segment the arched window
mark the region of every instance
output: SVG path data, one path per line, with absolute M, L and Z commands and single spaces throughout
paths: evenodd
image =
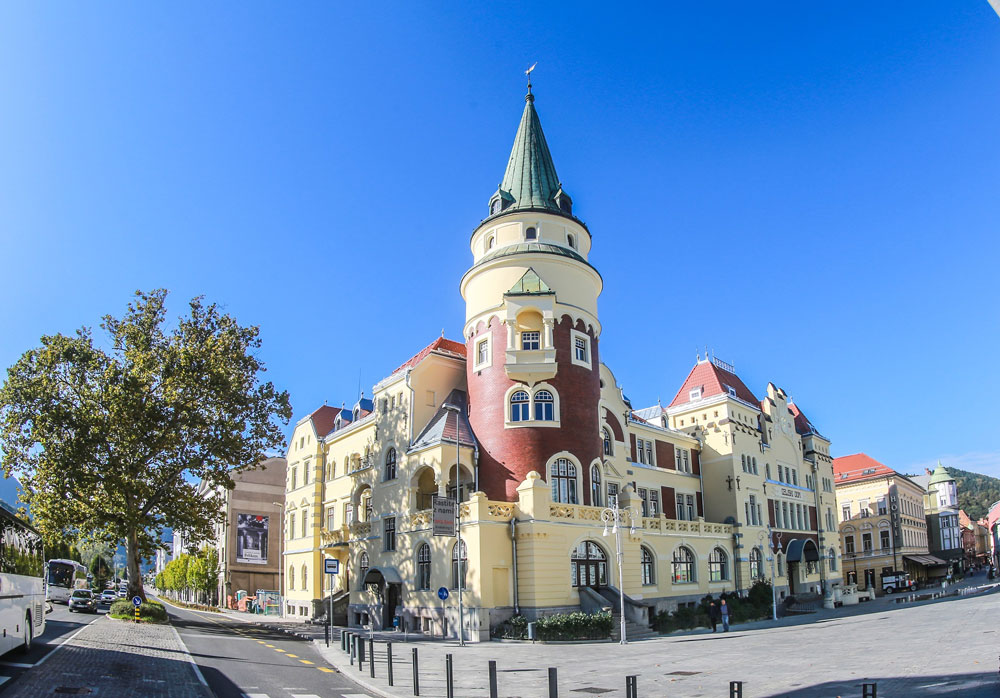
M 567 459 L 561 458 L 554 461 L 550 467 L 550 482 L 553 502 L 572 504 L 578 504 L 577 491 L 577 474 L 575 465 Z
M 762 560 L 762 555 L 760 549 L 756 547 L 751 549 L 749 556 L 750 574 L 751 579 L 758 579 L 763 577 Z
M 459 581 L 461 578 L 461 588 L 465 589 L 467 585 L 467 575 L 468 571 L 467 556 L 467 549 L 464 539 L 459 546 L 459 542 L 453 546 L 452 563 L 452 589 L 459 589 Z
M 288 576 L 287 585 L 289 590 L 295 590 L 295 573 L 294 566 L 289 566 L 288 572 Z
M 422 590 L 429 590 L 431 587 L 431 554 L 429 545 L 423 542 L 418 549 L 417 558 L 417 589 Z
M 487 250 L 492 249 L 495 245 L 495 237 L 491 235 L 487 241 Z M 500 204 L 498 200 L 494 205 L 498 211 Z
M 709 557 L 709 564 L 710 582 L 716 582 L 723 581 L 728 579 L 728 554 L 722 549 L 716 546 L 712 551 Z
M 501 202 L 499 197 L 492 202 L 490 211 L 492 215 L 500 212 L 501 206 Z
M 672 565 L 673 581 L 675 584 L 680 583 L 695 583 L 695 575 L 694 556 L 691 550 L 685 546 L 681 546 L 676 549 L 673 554 Z
M 754 475 L 759 474 L 756 459 L 755 457 L 752 457 L 752 470 Z
M 520 390 L 512 394 L 510 400 L 510 417 L 512 422 L 525 421 L 529 420 L 529 396 L 526 391 Z
M 769 481 L 771 478 L 771 471 L 769 463 L 765 463 L 765 469 L 766 477 Z
M 776 557 L 777 576 L 782 577 L 784 576 L 784 561 L 782 553 L 778 553 Z
M 384 473 L 384 480 L 391 480 L 397 478 L 397 473 L 396 452 L 395 448 L 389 448 L 386 455 Z
M 836 571 L 836 550 L 831 547 L 828 552 L 829 560 L 829 567 L 830 571 Z
M 537 233 L 535 227 L 528 227 L 525 232 L 525 236 L 526 240 L 535 240 L 537 237 Z
M 308 510 L 304 510 L 302 513 L 301 526 L 301 536 L 306 537 L 309 535 L 308 530 Z
M 583 541 L 571 552 L 571 578 L 573 587 L 587 586 L 592 587 L 605 586 L 607 582 L 607 557 L 602 548 L 595 543 L 588 541 Z
M 369 569 L 369 557 L 367 552 L 362 551 L 359 557 L 359 581 L 358 583 L 359 589 L 364 590 L 364 581 Z
M 306 564 L 303 564 L 301 570 L 301 585 L 303 591 L 308 590 L 308 568 Z
M 602 493 L 600 469 L 597 465 L 593 465 L 591 471 L 591 506 L 601 506 L 601 499 Z
M 568 234 L 567 237 L 568 246 L 575 249 L 576 245 L 575 238 L 573 234 Z
M 331 459 L 327 461 L 326 479 L 330 480 L 334 479 L 335 475 L 335 459 Z
M 554 418 L 553 413 L 554 401 L 552 393 L 547 390 L 539 390 L 534 395 L 534 405 L 535 419 L 538 421 L 552 421 Z
M 602 428 L 602 434 L 604 453 L 605 456 L 613 456 L 613 442 L 610 431 L 606 428 Z
M 646 586 L 655 584 L 655 579 L 654 558 L 651 552 L 645 546 L 641 546 L 641 562 L 642 584 Z

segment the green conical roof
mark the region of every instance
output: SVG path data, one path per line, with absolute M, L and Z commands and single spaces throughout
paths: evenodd
M 932 474 L 928 484 L 936 484 L 942 482 L 950 481 L 954 480 L 946 468 L 939 462 L 937 467 Z
M 504 212 L 520 209 L 548 209 L 560 213 L 565 213 L 555 195 L 561 192 L 561 186 L 534 105 L 534 97 L 529 91 L 507 167 L 499 191 L 505 200 L 508 195 L 514 201 L 503 207 Z

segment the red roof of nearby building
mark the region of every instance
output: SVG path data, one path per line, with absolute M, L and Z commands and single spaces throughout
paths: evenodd
M 318 436 L 323 437 L 333 431 L 335 420 L 341 409 L 327 405 L 323 405 L 310 415 L 314 427 Z
M 759 401 L 736 374 L 722 368 L 711 361 L 700 361 L 694 367 L 668 407 L 672 407 L 690 402 L 690 391 L 700 386 L 702 390 L 702 399 L 722 394 L 728 394 L 730 386 L 734 390 L 736 398 L 753 405 L 758 405 Z
M 439 337 L 392 372 L 397 373 L 407 368 L 413 367 L 433 352 L 439 352 L 453 355 L 464 359 L 466 356 L 466 348 L 464 344 L 443 337 Z
M 833 458 L 833 466 L 836 484 L 846 483 L 898 474 L 894 470 L 863 453 Z

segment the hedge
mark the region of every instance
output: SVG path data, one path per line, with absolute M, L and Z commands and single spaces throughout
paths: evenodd
M 610 637 L 612 625 L 612 617 L 610 613 L 587 614 L 580 612 L 565 614 L 556 614 L 542 617 L 535 621 L 536 639 L 543 640 L 601 640 Z M 515 639 L 527 639 L 527 629 L 528 621 L 525 617 L 518 615 L 493 628 L 493 636 L 498 638 Z

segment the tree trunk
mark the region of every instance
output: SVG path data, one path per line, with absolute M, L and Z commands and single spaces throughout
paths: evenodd
M 139 561 L 138 537 L 136 532 L 133 530 L 129 532 L 126 542 L 127 576 L 128 576 L 128 598 L 138 596 L 144 601 L 146 601 L 140 572 Z

